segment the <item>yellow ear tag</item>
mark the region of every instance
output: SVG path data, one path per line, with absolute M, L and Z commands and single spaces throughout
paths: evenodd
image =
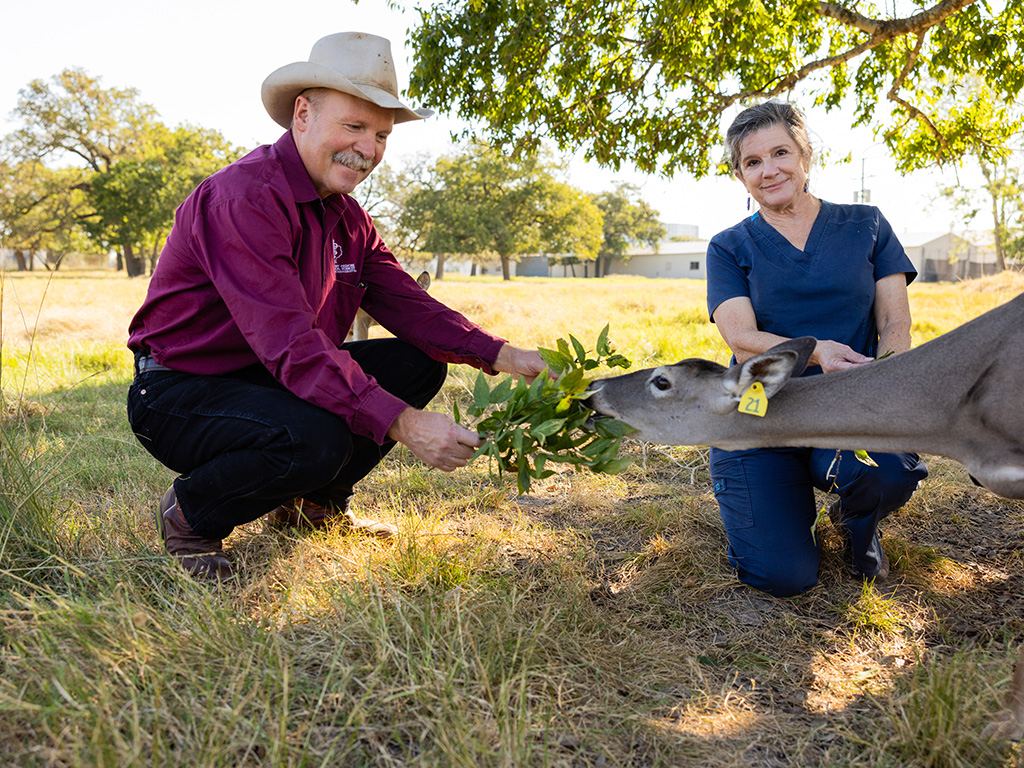
M 763 385 L 759 382 L 754 382 L 743 395 L 740 401 L 738 408 L 739 412 L 760 417 L 765 417 L 768 403 L 768 399 L 764 391 Z

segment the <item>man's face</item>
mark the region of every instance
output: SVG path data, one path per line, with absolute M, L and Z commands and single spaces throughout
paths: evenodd
M 339 193 L 350 194 L 382 160 L 387 140 L 394 124 L 394 112 L 352 95 L 333 90 L 319 90 L 312 101 L 304 94 L 297 98 L 293 118 L 292 131 L 300 157 L 316 188 L 321 197 Z

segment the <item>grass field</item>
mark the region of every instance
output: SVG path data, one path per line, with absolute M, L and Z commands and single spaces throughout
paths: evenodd
M 635 466 L 615 477 L 563 471 L 517 498 L 513 478 L 497 479 L 481 461 L 449 475 L 423 467 L 406 450 L 395 451 L 357 493 L 359 513 L 393 521 L 401 533 L 391 545 L 327 532 L 301 536 L 264 531 L 258 522 L 235 531 L 226 544 L 242 578 L 223 589 L 192 583 L 160 554 L 152 508 L 173 477 L 138 446 L 124 420 L 124 394 L 132 373 L 124 331 L 147 286 L 110 273 L 2 274 L 0 482 L 0 764 L 34 766 L 815 766 L 1007 766 L 1016 763 L 1018 747 L 984 740 L 980 730 L 1001 707 L 1024 626 L 1024 502 L 1002 500 L 972 485 L 959 464 L 928 456 L 932 476 L 909 504 L 882 526 L 895 575 L 885 586 L 862 585 L 843 576 L 837 538 L 826 523 L 819 532 L 823 552 L 820 585 L 796 599 L 774 599 L 739 585 L 727 566 L 723 533 L 709 485 L 706 450 L 626 444 Z M 705 316 L 702 281 L 637 280 L 444 279 L 430 291 L 486 327 L 524 346 L 549 346 L 568 333 L 591 345 L 606 322 L 634 368 L 696 355 L 725 362 L 728 353 Z M 914 342 L 921 343 L 1024 291 L 1024 277 L 1008 275 L 956 285 L 913 285 Z M 434 407 L 450 413 L 455 400 L 466 406 L 474 370 L 453 370 Z

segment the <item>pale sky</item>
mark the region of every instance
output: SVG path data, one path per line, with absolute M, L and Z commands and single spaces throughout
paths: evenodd
M 15 127 L 8 119 L 17 102 L 18 92 L 35 78 L 48 79 L 68 67 L 81 67 L 107 87 L 134 87 L 169 126 L 187 123 L 219 131 L 234 143 L 248 147 L 275 141 L 282 132 L 261 107 L 260 86 L 266 76 L 281 65 L 306 60 L 315 40 L 337 31 L 363 31 L 390 38 L 397 61 L 401 88 L 406 85 L 410 64 L 404 46 L 414 15 L 388 9 L 384 0 L 304 0 L 300 3 L 222 0 L 181 0 L 173 4 L 139 2 L 135 0 L 100 0 L 92 5 L 66 0 L 8 3 L 3 13 L 4 41 L 0 48 L 0 132 L 6 134 Z M 903 178 L 892 171 L 893 162 L 868 131 L 851 132 L 845 114 L 808 111 L 808 120 L 817 148 L 836 158 L 852 154 L 852 162 L 812 170 L 812 192 L 837 204 L 853 201 L 853 192 L 860 189 L 863 157 L 865 186 L 898 233 L 940 232 L 963 227 L 941 203 L 932 201 L 937 189 L 957 181 L 953 173 L 922 172 Z M 574 161 L 568 182 L 590 192 L 611 190 L 619 179 L 641 185 L 644 196 L 666 222 L 699 225 L 701 237 L 708 238 L 746 216 L 746 193 L 737 180 L 720 178 L 693 179 L 679 174 L 671 181 L 626 170 L 617 173 Z M 394 164 L 423 151 L 436 155 L 449 146 L 449 133 L 460 126 L 441 114 L 424 122 L 399 124 L 389 140 L 387 159 Z M 960 172 L 962 183 L 976 183 L 974 172 Z M 979 218 L 974 226 L 990 228 L 992 223 Z

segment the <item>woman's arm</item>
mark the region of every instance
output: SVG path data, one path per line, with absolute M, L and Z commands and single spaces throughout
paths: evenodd
M 723 302 L 714 310 L 713 319 L 726 343 L 732 351 L 739 363 L 764 352 L 775 345 L 787 341 L 784 337 L 758 330 L 755 314 L 750 299 L 746 297 L 736 297 Z
M 750 300 L 745 297 L 737 297 L 723 302 L 716 308 L 713 318 L 727 344 L 739 363 L 764 352 L 787 339 L 758 329 L 755 315 Z M 859 354 L 846 345 L 830 340 L 819 339 L 809 361 L 809 365 L 818 365 L 825 373 L 849 368 L 871 361 L 869 357 Z
M 879 336 L 879 356 L 888 352 L 897 353 L 909 350 L 911 346 L 911 317 L 905 273 L 896 273 L 877 280 L 875 288 L 874 314 Z

